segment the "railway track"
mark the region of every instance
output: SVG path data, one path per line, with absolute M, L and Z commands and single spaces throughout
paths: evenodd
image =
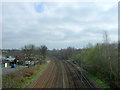
M 48 67 L 47 69 L 38 79 L 28 86 L 28 88 L 95 88 L 94 84 L 78 69 L 77 69 L 75 65 L 70 62 L 61 60 L 51 60 L 51 62 Z
M 65 61 L 68 63 L 69 63 L 69 68 L 72 67 L 70 68 L 74 69 L 75 73 L 78 77 L 80 83 L 78 84 L 81 84 L 82 87 L 79 88 L 95 88 L 94 84 L 84 75 L 84 73 L 77 68 L 76 67 L 75 65 L 70 62 Z

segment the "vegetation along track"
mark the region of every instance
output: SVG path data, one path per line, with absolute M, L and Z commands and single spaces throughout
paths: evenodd
M 51 61 L 48 67 L 44 73 L 36 80 L 31 84 L 30 84 L 28 88 L 96 88 L 95 84 L 92 83 L 79 69 L 77 69 L 75 65 L 67 61 L 61 60 L 51 60 Z

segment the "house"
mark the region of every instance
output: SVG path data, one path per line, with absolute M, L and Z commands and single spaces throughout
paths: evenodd
M 2 67 L 7 67 L 11 65 L 11 64 L 12 63 L 7 60 L 2 60 Z
M 1 59 L 2 61 L 2 67 L 6 67 L 11 66 L 14 62 L 15 58 L 11 56 L 5 56 L 3 55 Z
M 26 60 L 26 57 L 20 56 L 16 56 L 15 58 L 16 64 L 20 65 L 24 65 Z
M 6 56 L 6 60 L 12 62 L 16 59 L 15 58 L 11 56 Z

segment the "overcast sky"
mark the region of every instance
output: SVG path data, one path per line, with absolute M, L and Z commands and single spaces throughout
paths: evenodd
M 111 2 L 107 3 L 103 2 L 80 2 L 72 3 L 74 2 L 68 3 L 69 2 L 64 3 L 52 2 L 27 3 L 23 2 L 19 3 L 9 2 L 11 3 L 4 3 L 2 4 L 3 8 L 2 15 L 3 15 L 2 20 L 2 44 L 2 48 L 20 48 L 25 45 L 29 44 L 33 44 L 37 46 L 44 45 L 46 45 L 49 49 L 58 48 L 65 48 L 69 46 L 80 48 L 84 47 L 89 43 L 93 43 L 93 44 L 104 41 L 103 40 L 103 31 L 107 31 L 111 42 L 117 42 L 118 38 L 118 3 L 116 2 Z

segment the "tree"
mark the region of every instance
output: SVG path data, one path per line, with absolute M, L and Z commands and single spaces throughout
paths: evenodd
M 26 57 L 27 56 L 28 58 L 34 55 L 35 46 L 32 44 L 28 44 L 30 45 L 25 45 L 22 49 Z
M 40 48 L 41 56 L 42 54 L 45 58 L 47 54 L 47 46 L 43 45 L 41 45 Z
M 103 43 L 106 45 L 110 44 L 109 43 L 109 38 L 108 33 L 109 32 L 105 31 L 103 33 Z
M 75 53 L 76 52 L 75 48 L 71 47 L 67 47 L 66 52 L 66 59 L 68 59 L 72 57 Z

